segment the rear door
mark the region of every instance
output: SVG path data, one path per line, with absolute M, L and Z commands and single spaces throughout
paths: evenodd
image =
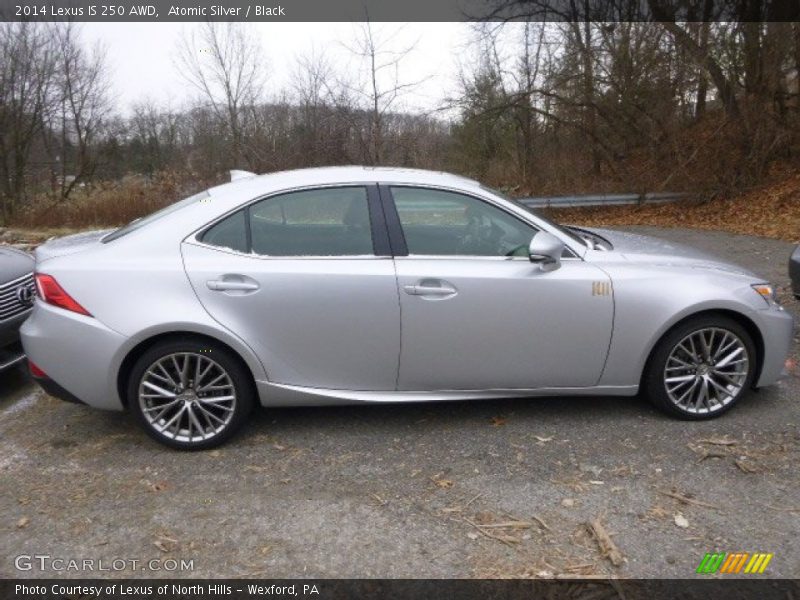
M 567 252 L 558 270 L 546 272 L 528 260 L 527 249 L 536 228 L 482 198 L 452 191 L 408 186 L 381 187 L 393 245 L 400 247 L 395 257 L 402 317 L 401 351 L 398 390 L 457 390 L 520 389 L 550 387 L 584 387 L 596 384 L 602 373 L 612 331 L 613 301 L 609 277 L 600 269 Z
M 186 270 L 200 301 L 213 318 L 245 340 L 261 358 L 271 382 L 317 388 L 388 391 L 395 389 L 400 341 L 400 315 L 395 275 L 376 187 L 357 185 L 309 189 L 270 196 L 222 219 L 182 247 Z

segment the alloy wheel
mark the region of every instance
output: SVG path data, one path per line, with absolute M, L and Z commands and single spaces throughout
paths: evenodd
M 750 357 L 746 346 L 742 339 L 731 331 L 717 327 L 706 327 L 689 333 L 673 347 L 667 359 L 663 375 L 665 388 L 670 400 L 679 410 L 692 414 L 706 414 L 718 411 L 734 400 L 741 392 L 747 379 L 750 367 Z
M 160 435 L 177 442 L 192 443 L 202 442 L 214 438 L 227 428 L 234 416 L 237 400 L 236 389 L 228 372 L 217 362 L 201 353 L 191 352 L 179 352 L 165 355 L 151 364 L 141 377 L 138 389 L 138 400 L 144 420 Z

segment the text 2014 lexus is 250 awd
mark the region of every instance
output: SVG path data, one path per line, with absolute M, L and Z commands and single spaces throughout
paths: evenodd
M 428 401 L 546 395 L 634 395 L 640 391 L 663 410 L 686 419 L 704 419 L 725 413 L 752 387 L 769 385 L 781 378 L 793 331 L 792 317 L 777 303 L 770 283 L 743 268 L 658 239 L 617 232 L 562 227 L 472 180 L 449 174 L 399 169 L 343 167 L 291 171 L 259 176 L 234 171 L 236 180 L 193 196 L 117 230 L 82 234 L 48 242 L 36 251 L 37 302 L 21 331 L 32 374 L 50 394 L 103 409 L 130 410 L 149 434 L 169 446 L 186 449 L 208 448 L 229 439 L 259 401 L 263 406 Z

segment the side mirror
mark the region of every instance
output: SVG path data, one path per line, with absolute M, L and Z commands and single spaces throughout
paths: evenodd
M 552 271 L 558 269 L 561 265 L 561 258 L 565 245 L 561 240 L 551 234 L 544 231 L 540 231 L 535 234 L 530 243 L 529 248 L 529 258 L 532 263 L 536 263 L 540 265 L 542 271 Z

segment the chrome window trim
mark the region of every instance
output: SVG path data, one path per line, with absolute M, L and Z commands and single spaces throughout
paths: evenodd
M 229 248 L 204 243 L 198 237 L 219 222 L 239 211 L 248 209 L 254 204 L 270 198 L 296 192 L 335 188 L 352 187 L 361 187 L 368 191 L 368 187 L 376 185 L 376 182 L 363 182 L 323 184 L 295 187 L 269 193 L 247 201 L 239 205 L 213 220 L 196 229 L 185 237 L 182 242 L 209 249 L 216 250 L 244 257 L 274 260 L 339 260 L 356 259 L 360 260 L 393 258 L 389 256 L 381 256 L 373 254 L 365 255 L 271 255 L 264 255 L 252 252 L 246 253 Z
M 358 181 L 354 182 L 341 182 L 292 187 L 274 191 L 247 201 L 232 208 L 227 212 L 197 228 L 183 238 L 182 243 L 188 243 L 201 247 L 220 251 L 245 257 L 275 260 L 329 260 L 405 258 L 446 259 L 459 258 L 474 259 L 494 259 L 507 260 L 517 258 L 529 260 L 525 257 L 509 257 L 492 255 L 482 256 L 447 255 L 411 255 L 406 256 L 352 255 L 313 256 L 303 255 L 281 256 L 263 255 L 251 252 L 245 253 L 231 249 L 204 243 L 198 237 L 207 230 L 237 211 L 246 209 L 254 204 L 273 197 L 295 192 L 334 188 L 382 186 L 411 187 L 443 191 L 469 196 L 487 203 L 535 228 L 540 231 L 546 231 L 559 238 L 574 257 L 562 257 L 562 260 L 585 260 L 575 248 L 573 240 L 565 240 L 557 230 L 552 230 L 536 220 L 536 216 L 522 209 L 516 209 L 513 205 L 506 206 L 506 200 L 454 187 L 420 183 L 377 181 Z M 588 248 L 583 247 L 584 254 Z
M 544 231 L 553 235 L 562 241 L 573 256 L 565 259 L 574 259 L 585 260 L 573 247 L 574 240 L 565 240 L 559 231 L 550 228 L 536 220 L 536 216 L 523 209 L 516 209 L 513 205 L 505 206 L 509 203 L 505 199 L 493 196 L 489 197 L 471 190 L 467 191 L 456 187 L 426 184 L 378 182 L 378 185 L 388 187 L 391 194 L 391 187 L 406 187 L 448 192 L 473 198 L 486 203 L 534 228 L 538 231 Z M 494 255 L 414 255 L 409 252 L 408 256 L 420 256 L 442 258 L 451 258 L 461 256 L 468 258 L 522 258 L 529 260 L 525 257 L 498 257 Z M 583 246 L 584 255 L 588 247 Z M 393 195 L 391 201 L 395 203 Z M 480 187 L 481 192 L 485 191 Z
M 392 256 L 384 255 L 290 255 L 285 256 L 263 255 L 251 252 L 247 253 L 241 252 L 230 248 L 208 244 L 193 240 L 184 239 L 183 243 L 194 246 L 221 252 L 247 258 L 265 260 L 381 260 L 392 259 Z
M 530 258 L 523 256 L 469 255 L 420 255 L 411 254 L 404 256 L 396 256 L 394 260 L 406 260 L 410 259 L 423 260 L 483 260 L 506 261 L 519 261 L 530 262 Z M 574 256 L 562 257 L 560 261 L 584 261 L 580 257 Z

